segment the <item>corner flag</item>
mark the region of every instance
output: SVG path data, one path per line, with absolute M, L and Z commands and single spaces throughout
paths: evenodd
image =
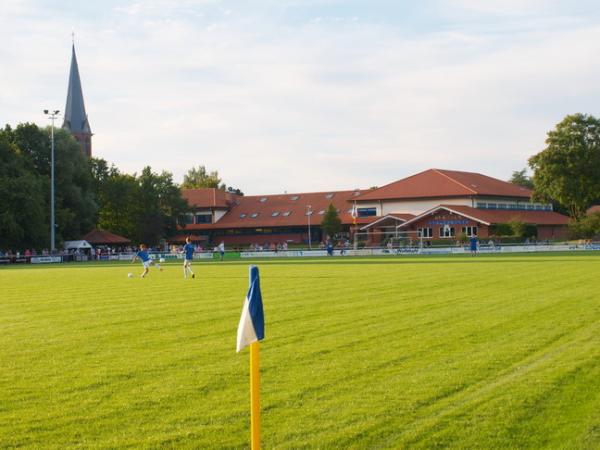
M 245 347 L 253 343 L 264 339 L 264 317 L 258 267 L 254 266 L 250 266 L 249 271 L 250 285 L 243 307 L 237 333 L 237 352 L 239 352 Z

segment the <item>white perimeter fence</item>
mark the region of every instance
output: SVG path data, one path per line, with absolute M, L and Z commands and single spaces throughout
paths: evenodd
M 447 247 L 406 247 L 387 249 L 389 248 L 334 249 L 333 256 L 342 256 L 429 255 L 470 254 L 470 246 L 451 246 Z M 579 252 L 600 251 L 600 242 L 590 244 L 547 244 L 525 245 L 509 245 L 493 246 L 481 245 L 478 249 L 479 254 L 531 253 L 544 252 Z M 241 258 L 288 258 L 311 257 L 328 257 L 327 250 L 320 249 L 316 250 L 259 251 L 243 251 L 239 253 Z M 87 261 L 91 259 L 86 255 L 73 255 L 38 256 L 24 257 L 0 257 L 0 264 L 29 263 L 33 264 L 54 263 L 73 261 Z M 98 258 L 94 258 L 94 261 L 131 261 L 135 253 L 119 253 L 117 254 L 103 254 Z M 151 256 L 155 261 L 163 258 L 167 261 L 182 260 L 183 255 L 179 253 L 153 252 Z M 194 260 L 214 260 L 214 252 L 194 252 Z
M 385 248 L 351 249 L 335 249 L 332 256 L 369 256 L 392 255 L 433 255 L 466 254 L 470 253 L 470 246 L 457 246 L 453 247 L 409 247 L 389 249 Z M 539 244 L 535 245 L 514 245 L 492 246 L 480 246 L 477 253 L 484 254 L 517 253 L 552 252 L 579 251 L 600 251 L 600 244 L 575 245 L 569 244 Z M 275 258 L 280 257 L 284 258 L 295 257 L 322 257 L 327 256 L 326 250 L 289 250 L 286 251 L 241 252 L 240 256 L 243 258 Z

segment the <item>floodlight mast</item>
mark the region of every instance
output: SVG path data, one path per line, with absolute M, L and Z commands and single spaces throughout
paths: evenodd
M 313 249 L 312 248 L 311 243 L 311 224 L 310 219 L 312 212 L 311 208 L 313 207 L 310 205 L 306 205 L 307 210 L 308 226 L 308 236 L 309 250 Z
M 60 112 L 59 110 L 54 110 L 50 111 L 45 108 L 44 113 L 51 121 L 51 181 L 50 204 L 50 214 L 51 218 L 50 222 L 50 250 L 51 254 L 54 254 L 56 249 L 55 244 L 55 169 L 55 151 L 54 128 L 54 122 Z

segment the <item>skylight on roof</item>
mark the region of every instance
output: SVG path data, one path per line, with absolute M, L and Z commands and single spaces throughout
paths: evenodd
M 244 217 L 245 219 L 246 215 L 245 213 L 241 213 L 239 217 L 243 219 Z
M 291 211 L 284 211 L 282 215 L 286 217 L 290 215 L 291 213 Z
M 280 212 L 276 211 L 274 211 L 271 215 L 273 216 L 271 217 L 275 217 L 279 216 Z
M 263 203 L 265 203 L 266 202 L 268 198 L 266 197 L 262 197 L 261 199 L 260 197 L 260 202 Z
M 313 211 L 312 210 L 308 210 L 305 214 L 307 216 L 309 216 L 313 214 Z
M 254 218 L 258 217 L 259 213 L 253 213 L 252 212 L 251 217 Z
M 318 213 L 319 215 L 323 215 L 325 212 L 325 210 L 320 210 Z
M 325 198 L 330 199 L 334 197 L 334 193 L 329 193 L 325 195 Z
M 299 199 L 299 196 L 297 195 L 293 195 L 295 196 L 291 196 L 290 199 L 294 201 Z

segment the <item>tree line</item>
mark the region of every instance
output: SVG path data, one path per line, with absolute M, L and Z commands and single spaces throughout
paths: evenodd
M 100 158 L 85 158 L 79 145 L 68 131 L 55 128 L 55 215 L 57 247 L 62 241 L 78 239 L 95 227 L 125 236 L 133 241 L 155 245 L 177 233 L 177 219 L 190 210 L 170 172 L 155 173 L 148 165 L 138 174 L 124 174 L 115 166 Z M 49 249 L 50 209 L 50 164 L 51 153 L 50 128 L 39 128 L 36 124 L 24 123 L 12 128 L 8 124 L 0 132 L 0 249 Z M 207 172 L 203 165 L 188 171 L 186 187 L 214 187 L 243 195 L 239 189 L 227 188 L 216 172 Z

